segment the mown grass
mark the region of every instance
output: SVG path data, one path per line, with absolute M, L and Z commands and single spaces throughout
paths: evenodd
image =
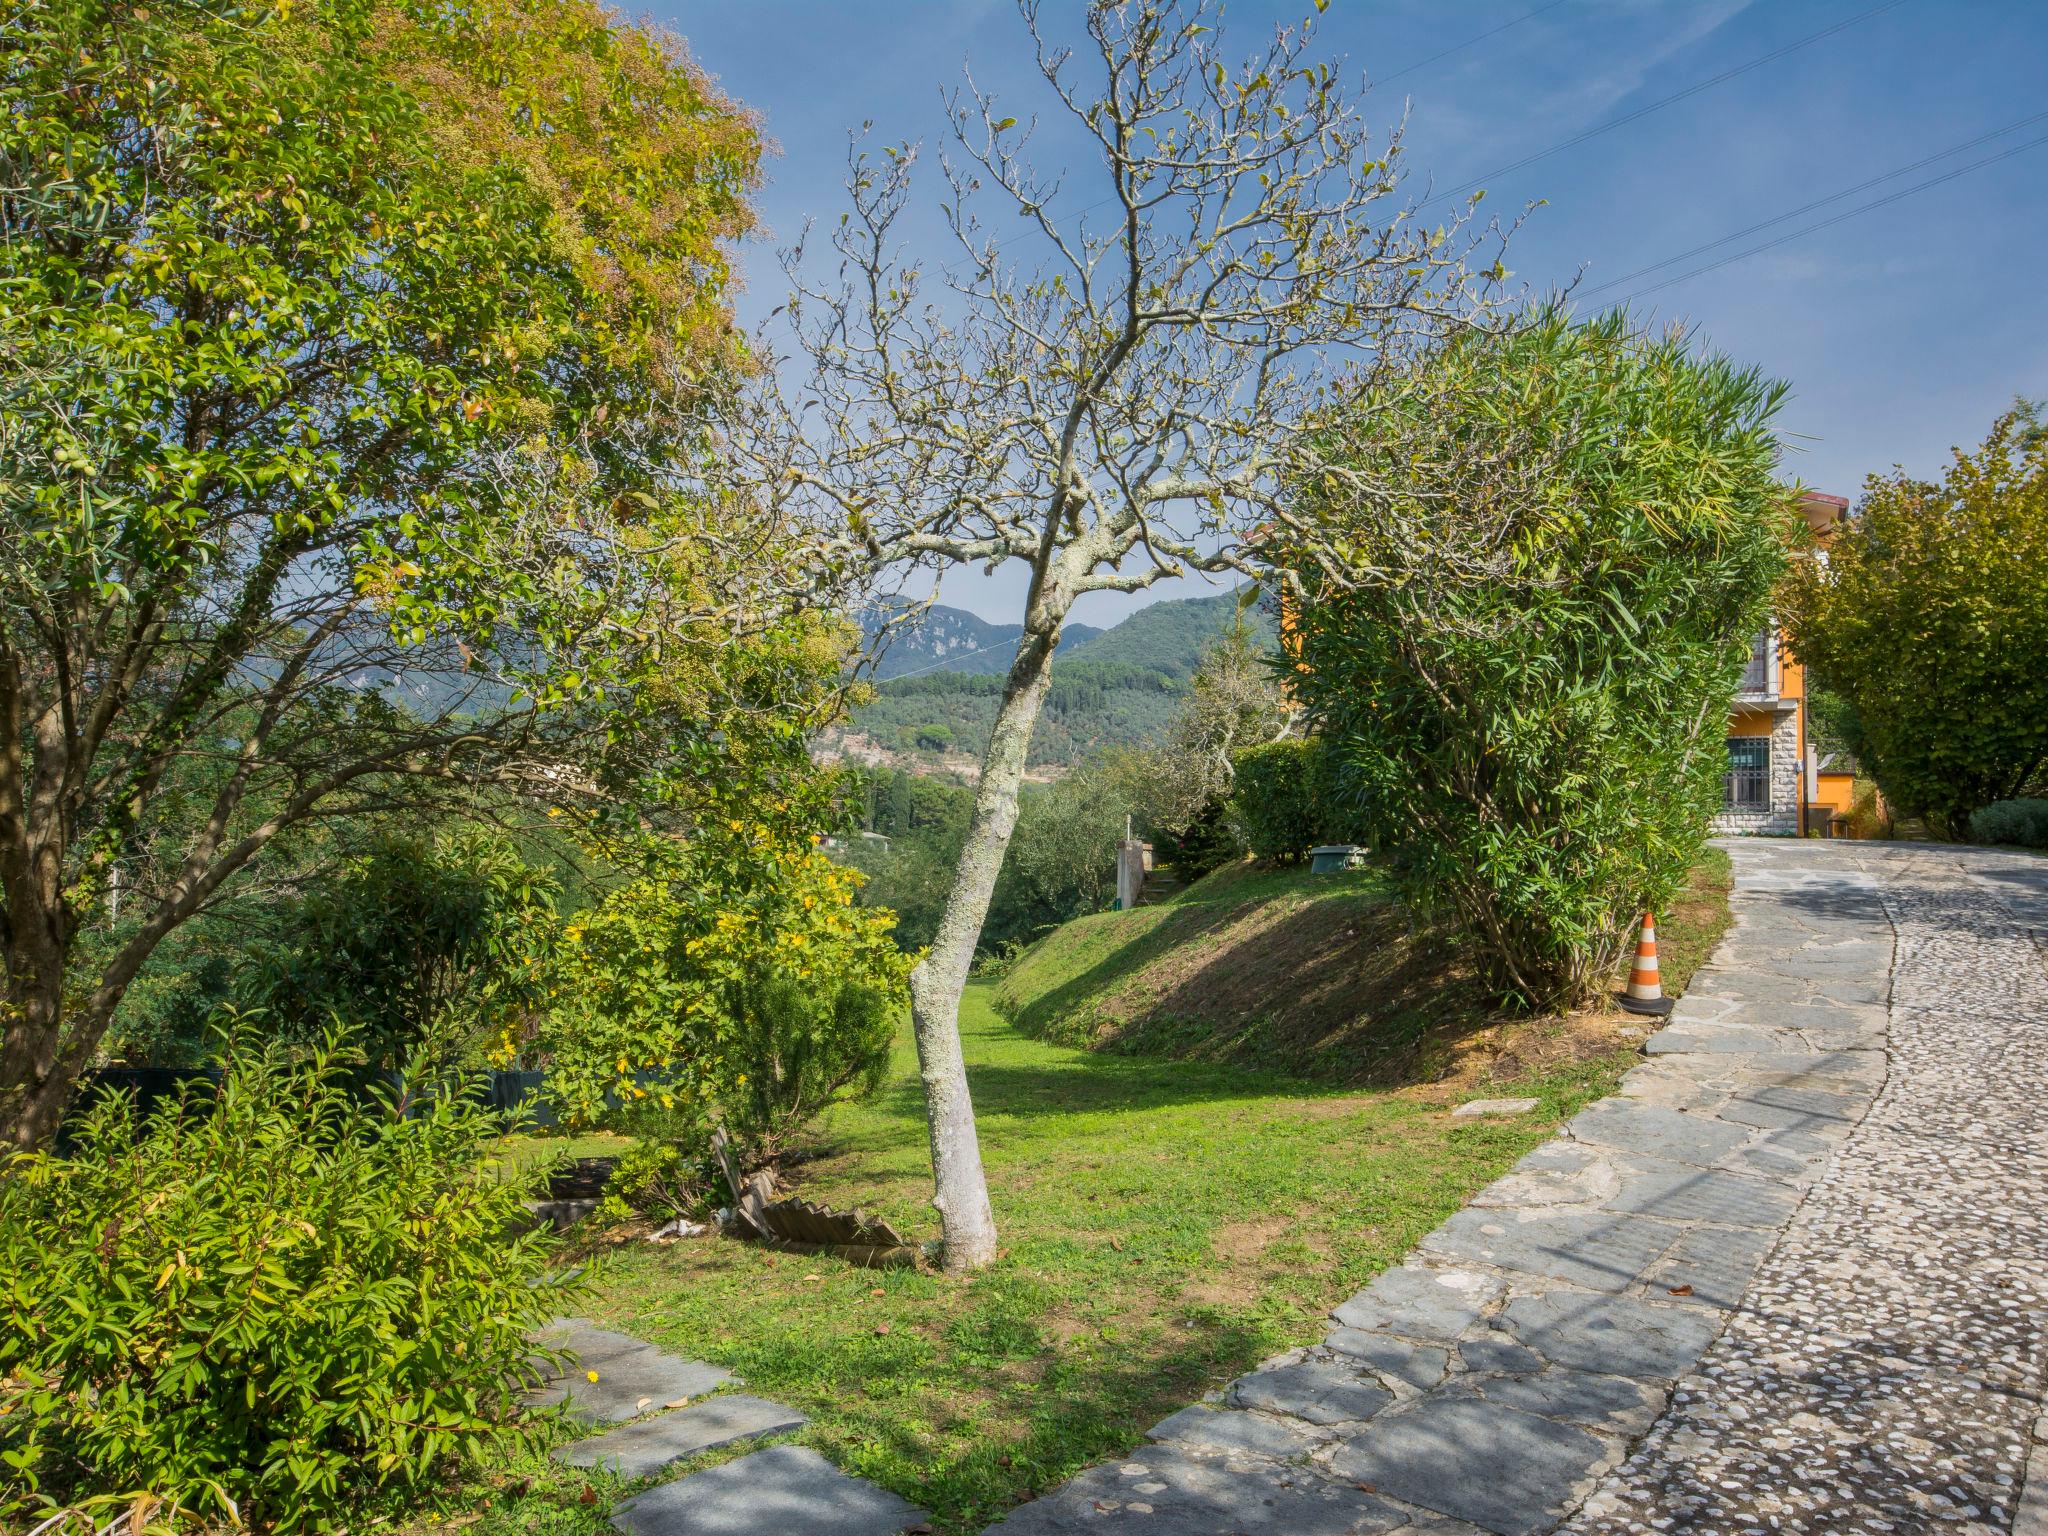
M 982 985 L 971 989 L 962 1020 L 994 1200 L 1007 1246 L 994 1267 L 964 1282 L 916 1271 L 866 1271 L 715 1239 L 620 1250 L 598 1262 L 589 1313 L 675 1351 L 730 1367 L 755 1391 L 800 1408 L 815 1421 L 798 1439 L 931 1510 L 941 1532 L 969 1532 L 1097 1459 L 1129 1450 L 1149 1425 L 1271 1353 L 1317 1336 L 1326 1310 L 1388 1264 L 1582 1104 L 1608 1090 L 1623 1061 L 1588 1062 L 1522 1087 L 1543 1100 L 1541 1112 L 1512 1122 L 1453 1120 L 1446 1107 L 1393 1093 L 1347 1095 L 1221 1067 L 1092 1054 L 1028 1039 L 994 1015 Z M 826 1128 L 829 1154 L 804 1166 L 797 1185 L 807 1197 L 877 1210 L 917 1239 L 931 1238 L 928 1159 L 911 1049 L 904 1041 L 888 1088 L 875 1102 L 834 1112 Z M 460 1494 L 480 1532 L 595 1532 L 625 1484 L 528 1458 Z
M 987 983 L 970 987 L 961 1022 L 993 1198 L 1005 1246 L 996 1265 L 964 1281 L 916 1270 L 872 1271 L 717 1239 L 618 1248 L 595 1263 L 587 1312 L 678 1353 L 727 1365 L 755 1392 L 801 1408 L 813 1421 L 796 1439 L 932 1511 L 936 1531 L 960 1536 L 1097 1460 L 1129 1452 L 1151 1424 L 1275 1352 L 1319 1337 L 1327 1313 L 1588 1101 L 1609 1091 L 1630 1058 L 1625 1047 L 1487 1080 L 1484 1092 L 1534 1095 L 1539 1111 L 1516 1120 L 1457 1120 L 1449 1112 L 1461 1096 L 1435 1087 L 1350 1091 L 1228 1064 L 1091 1052 L 1030 1037 L 995 1012 Z M 936 1237 L 914 1049 L 900 1039 L 886 1088 L 870 1102 L 834 1110 L 821 1126 L 820 1153 L 793 1172 L 805 1197 L 882 1214 L 915 1241 Z M 558 1467 L 536 1452 L 450 1492 L 438 1505 L 479 1535 L 597 1536 L 613 1503 L 639 1485 Z M 1710 868 L 1689 907 L 1676 903 L 1665 928 L 1666 976 L 1690 975 L 1727 921 Z M 666 1469 L 662 1482 L 757 1447 L 746 1445 Z M 1377 901 L 1371 876 L 1355 876 L 1351 895 Z M 1284 896 L 1292 876 L 1275 876 L 1267 895 Z

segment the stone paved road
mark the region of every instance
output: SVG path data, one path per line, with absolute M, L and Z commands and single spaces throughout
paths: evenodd
M 2048 862 L 2025 855 L 1901 846 L 1761 841 L 1736 843 L 1736 927 L 1615 1097 L 1592 1107 L 1336 1313 L 1327 1338 L 1233 1383 L 1221 1401 L 1174 1414 L 1129 1461 L 1093 1469 L 1001 1522 L 999 1536 L 1044 1536 L 1109 1528 L 1184 1536 L 1535 1533 L 1933 1531 L 2037 1535 L 2048 1457 L 2042 1447 L 2022 1506 L 2030 1434 L 2038 1433 L 2048 1352 Z
M 1577 1533 L 1772 1531 L 2009 1533 L 2042 1396 L 2048 1308 L 2048 978 L 2039 941 L 2048 934 L 2048 863 L 2014 856 L 1896 848 L 1867 855 L 1896 938 L 1885 1087 L 1766 1260 L 1726 1330 L 1678 1387 L 1672 1411 L 1566 1529 Z

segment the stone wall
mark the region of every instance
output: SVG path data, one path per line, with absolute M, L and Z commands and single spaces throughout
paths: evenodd
M 1769 801 L 1768 811 L 1723 811 L 1714 816 L 1713 831 L 1716 835 L 1761 835 L 1794 836 L 1798 834 L 1798 791 L 1800 768 L 1798 749 L 1798 710 L 1789 708 L 1777 717 L 1771 735 Z

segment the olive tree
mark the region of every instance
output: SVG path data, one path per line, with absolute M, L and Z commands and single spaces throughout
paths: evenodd
M 375 812 L 404 812 L 482 783 L 547 796 L 591 786 L 649 708 L 721 725 L 716 659 L 787 620 L 776 533 L 748 510 L 691 494 L 702 446 L 699 383 L 735 365 L 724 246 L 747 228 L 760 144 L 753 124 L 662 34 L 622 27 L 589 0 L 486 0 L 459 8 L 381 0 L 318 0 L 302 5 L 45 0 L 12 12 L 0 65 L 0 903 L 6 1017 L 0 1060 L 0 1145 L 44 1142 L 126 990 L 166 936 L 229 894 L 296 827 Z M 117 941 L 80 948 L 119 895 Z
M 1022 633 L 981 767 L 973 816 L 935 942 L 912 978 L 913 1008 L 948 1267 L 983 1265 L 997 1247 L 958 1037 L 958 1003 L 1016 818 L 1027 744 L 1047 691 L 1051 658 L 1074 603 L 1094 591 L 1132 592 L 1192 570 L 1243 569 L 1242 535 L 1266 517 L 1314 439 L 1306 430 L 1334 372 L 1381 379 L 1447 331 L 1481 322 L 1499 268 L 1498 231 L 1474 228 L 1468 200 L 1431 218 L 1407 195 L 1399 129 L 1375 135 L 1334 66 L 1317 58 L 1313 25 L 1278 29 L 1247 57 L 1230 54 L 1218 33 L 1219 6 L 1170 0 L 1091 0 L 1081 17 L 1086 41 L 1070 48 L 1053 39 L 1037 0 L 1018 4 L 1054 112 L 1087 143 L 1087 179 L 1041 172 L 1031 152 L 1035 131 L 969 80 L 949 98 L 951 135 L 941 161 L 946 259 L 913 261 L 898 251 L 921 154 L 906 145 L 850 152 L 849 201 L 816 252 L 814 234 L 788 253 L 789 300 L 761 347 L 781 365 L 738 405 L 731 431 L 763 499 L 835 510 L 849 531 L 847 551 L 891 577 L 950 565 L 1023 568 Z

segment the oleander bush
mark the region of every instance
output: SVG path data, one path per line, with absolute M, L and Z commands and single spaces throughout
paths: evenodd
M 237 1035 L 224 1042 L 222 1082 L 140 1118 L 127 1097 L 109 1094 L 75 1121 L 73 1151 L 16 1155 L 0 1173 L 0 1526 L 49 1505 L 88 1506 L 148 1494 L 196 1521 L 284 1530 L 331 1529 L 525 1431 L 517 1411 L 531 1352 L 527 1331 L 563 1308 L 563 1289 L 548 1280 L 549 1236 L 517 1232 L 532 1178 L 487 1175 L 504 1122 L 452 1081 L 410 1101 L 363 1085 L 358 1058 L 333 1037 L 296 1056 Z
M 1515 328 L 1461 335 L 1400 381 L 1343 399 L 1331 411 L 1321 470 L 1298 481 L 1291 521 L 1316 532 L 1325 557 L 1305 558 L 1278 524 L 1271 556 L 1301 578 L 1296 690 L 1415 905 L 1452 912 L 1474 938 L 1499 994 L 1533 1008 L 1575 1007 L 1607 985 L 1637 915 L 1675 893 L 1698 854 L 1721 788 L 1728 703 L 1797 531 L 1769 423 L 1785 391 L 1753 370 L 1696 350 L 1685 333 L 1641 334 L 1618 312 L 1581 325 L 1552 309 Z
M 1989 844 L 2009 844 L 2031 848 L 2048 848 L 2048 798 L 2023 798 L 1998 801 L 1975 810 L 1969 824 L 1972 841 Z

